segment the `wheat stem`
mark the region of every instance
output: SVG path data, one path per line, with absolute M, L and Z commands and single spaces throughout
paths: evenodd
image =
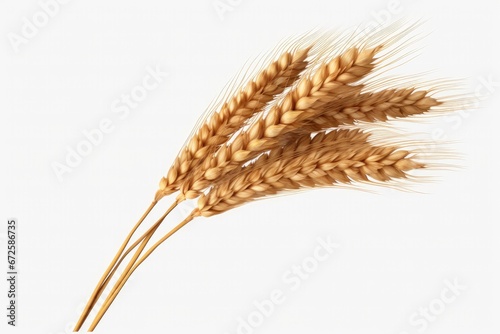
M 116 263 L 113 269 L 108 276 L 104 282 L 101 286 L 101 293 L 97 297 L 98 299 L 100 295 L 104 290 L 114 274 L 128 254 L 140 244 L 145 238 L 150 237 L 154 234 L 156 230 L 163 221 L 164 220 L 159 220 L 154 224 L 143 234 L 122 254 L 120 258 Z M 169 214 L 178 204 L 178 200 L 172 204 L 172 206 L 167 210 Z
M 153 230 L 141 243 L 139 247 L 136 251 L 134 255 L 129 262 L 127 266 L 116 282 L 107 298 L 105 300 L 104 305 L 106 305 L 117 288 L 124 279 L 128 271 L 132 268 L 134 264 L 137 260 L 151 238 L 156 230 L 160 224 L 155 224 L 157 226 Z M 163 221 L 169 213 L 168 210 L 161 217 L 156 223 Z M 96 327 L 91 325 L 90 331 L 94 331 L 92 330 Z M 104 306 L 102 306 L 98 314 L 101 312 Z M 94 321 L 92 324 L 94 324 L 95 320 Z
M 94 320 L 89 328 L 89 331 L 93 331 L 100 321 L 130 276 L 146 259 L 157 247 L 179 230 L 188 223 L 195 217 L 198 216 L 198 212 L 199 211 L 195 210 L 185 219 L 159 240 L 132 266 L 130 266 L 131 262 L 120 278 L 120 279 L 115 285 L 112 291 L 99 311 Z M 141 245 L 141 253 L 146 244 L 148 239 L 149 241 L 150 236 L 145 239 Z M 165 213 L 158 221 L 162 221 L 166 216 Z M 134 263 L 136 259 L 135 257 Z
M 94 306 L 101 294 L 104 288 L 101 289 L 102 285 L 108 279 L 108 275 L 115 266 L 119 258 L 122 254 L 125 248 L 135 232 L 139 227 L 155 206 L 158 203 L 155 199 L 150 205 L 136 224 L 129 233 L 116 254 L 99 281 L 94 290 L 81 315 L 79 319 L 74 328 L 74 331 L 78 331 L 81 327 L 85 321 Z

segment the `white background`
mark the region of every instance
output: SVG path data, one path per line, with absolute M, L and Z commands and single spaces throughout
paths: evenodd
M 395 13 L 389 1 L 221 1 L 233 9 L 219 16 L 213 0 L 169 1 L 150 0 L 140 1 L 70 1 L 15 52 L 8 36 L 21 33 L 24 20 L 41 11 L 40 3 L 33 1 L 3 1 L 0 8 L 1 168 L 1 221 L 15 216 L 19 222 L 19 327 L 7 333 L 65 333 L 77 317 L 80 309 L 125 236 L 151 200 L 158 184 L 201 113 L 246 61 L 272 49 L 280 40 L 316 28 L 343 29 L 389 18 L 427 21 L 418 31 L 429 35 L 418 44 L 419 56 L 404 66 L 404 74 L 433 70 L 429 78 L 463 79 L 472 96 L 482 100 L 478 108 L 450 119 L 434 118 L 425 128 L 429 140 L 434 132 L 458 143 L 453 148 L 463 156 L 459 170 L 442 172 L 440 181 L 423 186 L 424 194 L 381 189 L 378 194 L 342 189 L 324 189 L 257 202 L 214 217 L 197 219 L 155 252 L 127 284 L 96 330 L 103 333 L 167 332 L 172 333 L 237 333 L 238 317 L 247 318 L 255 309 L 254 302 L 266 299 L 275 288 L 283 291 L 286 299 L 253 333 L 444 333 L 499 332 L 500 264 L 499 255 L 498 172 L 500 54 L 497 47 L 499 2 L 478 0 L 465 5 L 455 1 L 400 1 Z M 104 117 L 112 120 L 114 127 L 82 162 L 59 181 L 51 166 L 55 162 L 63 163 L 69 148 L 74 148 L 85 138 L 82 131 L 94 129 Z M 332 238 L 341 246 L 294 292 L 281 276 L 314 253 L 318 238 Z M 141 83 L 149 68 L 158 67 L 169 75 L 123 120 L 112 112 L 112 103 Z M 409 322 L 410 316 L 438 300 L 447 280 L 456 280 L 467 288 L 423 331 Z M 180 221 L 190 207 L 185 205 L 168 217 L 165 229 Z M 152 216 L 159 216 L 170 200 L 164 200 Z M 2 227 L 1 250 L 5 251 L 5 223 Z M 8 327 L 2 314 L 2 333 Z

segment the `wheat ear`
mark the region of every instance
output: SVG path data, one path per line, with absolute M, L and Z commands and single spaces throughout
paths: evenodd
M 338 103 L 326 105 L 322 114 L 317 117 L 311 119 L 306 125 L 301 128 L 302 131 L 314 132 L 336 127 L 340 125 L 353 124 L 358 121 L 369 122 L 386 121 L 390 118 L 400 118 L 423 114 L 429 111 L 433 107 L 439 106 L 443 103 L 433 97 L 429 96 L 430 92 L 425 90 L 416 90 L 412 88 L 404 89 L 389 89 L 374 93 L 370 92 L 361 94 L 351 99 L 346 99 L 339 108 Z
M 156 200 L 177 191 L 184 180 L 192 170 L 196 168 L 207 155 L 211 155 L 251 118 L 255 114 L 261 111 L 263 107 L 296 81 L 307 65 L 306 59 L 310 50 L 310 47 L 292 52 L 286 52 L 262 71 L 228 102 L 224 103 L 220 111 L 212 114 L 209 120 L 203 124 L 196 134 L 190 138 L 188 143 L 175 160 L 165 177 L 161 179 L 159 189 L 156 196 Z
M 181 189 L 181 196 L 187 198 L 197 197 L 200 193 L 218 178 L 257 156 L 267 150 L 280 145 L 285 135 L 299 128 L 309 120 L 320 114 L 323 107 L 327 104 L 360 91 L 358 86 L 348 86 L 362 78 L 374 68 L 375 54 L 382 48 L 380 47 L 361 50 L 353 48 L 327 62 L 320 65 L 312 75 L 303 77 L 299 80 L 298 84 L 289 91 L 281 103 L 272 107 L 267 114 L 251 125 L 247 130 L 240 132 L 230 144 L 221 147 L 214 156 L 210 156 L 204 161 L 202 166 L 193 172 L 189 179 L 184 182 Z
M 425 166 L 413 160 L 410 152 L 401 149 L 396 146 L 374 146 L 368 142 L 369 135 L 361 131 L 356 130 L 335 130 L 328 133 L 319 133 L 312 137 L 308 134 L 298 137 L 295 142 L 273 150 L 259 157 L 256 161 L 235 174 L 232 178 L 213 187 L 206 195 L 202 194 L 198 201 L 199 215 L 208 216 L 221 213 L 255 199 L 275 194 L 281 191 L 319 186 L 328 186 L 340 183 L 350 183 L 356 181 L 375 183 L 388 181 L 395 178 L 405 178 L 407 171 Z

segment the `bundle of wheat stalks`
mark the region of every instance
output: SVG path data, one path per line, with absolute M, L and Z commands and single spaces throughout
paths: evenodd
M 437 98 L 441 86 L 430 88 L 403 80 L 384 79 L 380 75 L 388 68 L 398 65 L 404 50 L 415 36 L 409 35 L 416 25 L 390 27 L 369 36 L 353 32 L 332 37 L 331 33 L 311 33 L 280 45 L 267 59 L 272 59 L 264 66 L 257 66 L 245 85 L 239 86 L 240 78 L 219 98 L 221 102 L 212 105 L 176 158 L 160 185 L 152 203 L 127 237 L 97 285 L 75 328 L 80 329 L 115 272 L 125 258 L 137 248 L 90 326 L 90 332 L 94 329 L 130 276 L 147 257 L 164 241 L 196 217 L 216 215 L 246 203 L 280 193 L 309 188 L 361 183 L 389 185 L 396 180 L 408 179 L 412 170 L 427 168 L 429 164 L 420 159 L 407 140 L 372 135 L 369 127 L 389 120 L 425 114 L 437 114 L 454 109 L 450 98 Z M 197 207 L 178 225 L 145 251 L 148 242 L 170 211 L 183 200 L 198 198 Z M 174 203 L 148 230 L 126 249 L 138 227 L 161 199 L 177 192 Z

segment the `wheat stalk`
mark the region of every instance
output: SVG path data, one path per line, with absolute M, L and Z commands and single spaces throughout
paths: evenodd
M 415 88 L 414 84 L 404 88 L 384 88 L 385 83 L 373 76 L 374 70 L 381 68 L 379 55 L 411 29 L 405 29 L 388 36 L 383 34 L 359 41 L 348 37 L 335 40 L 322 36 L 313 41 L 309 39 L 300 39 L 285 51 L 281 50 L 277 59 L 262 69 L 214 112 L 210 112 L 183 147 L 166 175 L 161 180 L 153 202 L 129 234 L 99 282 L 75 328 L 79 330 L 118 267 L 132 251 L 136 249 L 89 328 L 93 331 L 130 276 L 157 247 L 196 217 L 207 217 L 219 214 L 244 204 L 280 193 L 312 188 L 335 186 L 339 184 L 366 183 L 387 186 L 393 181 L 408 178 L 410 171 L 427 167 L 416 156 L 406 141 L 385 138 L 374 140 L 370 133 L 360 130 L 358 122 L 380 123 L 395 118 L 404 118 L 427 113 L 444 101 L 433 96 L 431 90 Z M 182 200 L 198 198 L 198 205 L 181 223 L 146 250 L 146 246 L 169 213 Z M 160 199 L 175 192 L 179 192 L 173 204 L 146 232 L 125 249 L 138 228 Z M 393 56 L 402 50 L 397 49 L 387 52 L 384 57 Z M 372 88 L 382 88 L 377 91 L 368 91 Z

